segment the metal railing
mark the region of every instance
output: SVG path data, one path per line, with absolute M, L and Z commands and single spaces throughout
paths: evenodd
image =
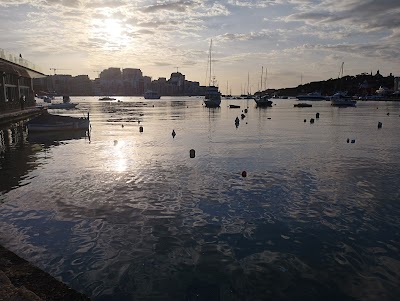
M 26 68 L 42 73 L 41 68 L 38 66 L 25 59 L 24 60 L 21 56 L 17 56 L 1 48 L 0 49 L 0 58 L 15 64 L 17 64 Z

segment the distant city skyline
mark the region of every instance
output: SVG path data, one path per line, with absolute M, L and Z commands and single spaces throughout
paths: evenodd
M 345 62 L 343 75 L 352 75 L 379 70 L 381 74 L 400 76 L 400 24 L 397 19 L 400 14 L 400 2 L 396 0 L 258 0 L 224 0 L 220 1 L 198 0 L 158 1 L 144 0 L 134 1 L 122 0 L 94 1 L 84 0 L 58 1 L 20 0 L 8 1 L 0 0 L 0 30 L 2 38 L 0 47 L 24 58 L 41 67 L 45 74 L 89 75 L 92 80 L 103 70 L 111 67 L 141 69 L 144 75 L 154 78 L 169 77 L 171 73 L 178 71 L 186 75 L 187 79 L 206 85 L 207 63 L 209 44 L 213 38 L 213 72 L 223 93 L 230 89 L 233 95 L 247 91 L 248 75 L 250 79 L 250 89 L 253 93 L 260 89 L 261 69 L 267 70 L 268 78 L 263 84 L 270 88 L 296 87 L 301 83 L 338 78 L 341 62 Z

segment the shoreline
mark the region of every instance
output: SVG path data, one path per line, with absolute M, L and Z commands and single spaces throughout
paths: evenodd
M 90 301 L 91 299 L 83 294 L 76 291 L 47 273 L 0 245 L 0 299 L 5 301 L 10 300 L 41 301 L 66 301 L 70 300 L 77 301 Z

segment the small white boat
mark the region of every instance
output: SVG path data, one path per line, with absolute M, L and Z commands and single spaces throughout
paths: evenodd
M 68 96 L 63 96 L 63 102 L 61 103 L 52 103 L 47 106 L 48 109 L 71 109 L 75 108 L 78 104 L 79 103 L 71 103 L 70 101 L 70 97 Z
M 32 119 L 26 123 L 29 132 L 40 132 L 59 131 L 63 131 L 88 130 L 90 125 L 89 116 L 89 112 L 87 117 L 82 117 L 82 118 L 67 116 L 49 114 L 47 111 L 39 116 Z
M 147 90 L 144 94 L 144 98 L 147 99 L 160 99 L 161 96 L 156 92 L 151 90 Z

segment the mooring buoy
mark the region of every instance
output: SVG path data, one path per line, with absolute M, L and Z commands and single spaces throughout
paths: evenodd
M 246 171 L 242 171 L 241 175 L 243 176 L 241 177 L 247 177 L 247 172 Z
M 191 149 L 189 153 L 190 154 L 190 158 L 195 158 L 195 150 L 193 149 Z
M 143 132 L 143 126 L 140 126 L 139 128 L 139 132 Z
M 310 120 L 311 125 L 312 124 L 314 123 L 314 119 L 312 117 Z
M 320 117 L 320 113 L 316 113 L 316 118 L 318 119 Z
M 382 122 L 378 122 L 378 129 L 382 128 Z
M 175 131 L 174 130 L 173 128 L 172 135 L 173 139 L 176 135 Z

